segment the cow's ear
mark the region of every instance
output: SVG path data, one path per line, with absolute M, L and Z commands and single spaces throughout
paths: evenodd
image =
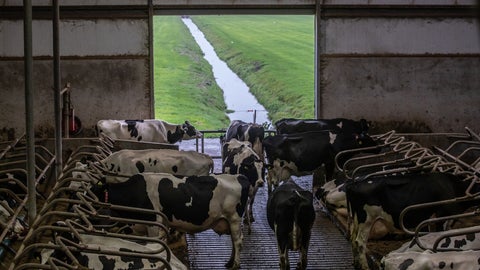
M 186 119 L 185 124 L 190 125 L 189 120 L 188 122 Z

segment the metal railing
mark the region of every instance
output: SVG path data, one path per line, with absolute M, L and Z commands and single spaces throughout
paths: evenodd
M 205 136 L 200 137 L 202 138 L 196 138 L 196 151 L 201 153 L 205 153 Z M 220 135 L 217 137 L 219 138 L 223 135 L 225 135 L 226 131 L 225 129 L 222 129 L 218 130 L 201 130 L 199 131 L 203 134 L 216 134 Z M 276 134 L 276 130 L 265 130 L 265 136 Z M 210 156 L 214 159 L 221 159 L 221 156 Z M 220 144 L 219 142 L 219 146 L 220 148 Z M 199 143 L 200 140 L 200 145 Z M 200 146 L 200 150 L 199 148 Z

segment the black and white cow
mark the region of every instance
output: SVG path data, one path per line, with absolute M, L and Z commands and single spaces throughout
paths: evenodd
M 264 159 L 263 149 L 262 144 L 264 138 L 265 130 L 263 126 L 258 124 L 251 123 L 247 123 L 243 121 L 239 120 L 233 120 L 230 124 L 226 132 L 224 139 L 225 142 L 228 142 L 233 139 L 236 139 L 240 141 L 249 141 L 251 144 L 253 149 L 262 160 Z
M 400 213 L 408 206 L 419 204 L 452 199 L 464 196 L 471 181 L 464 181 L 458 176 L 447 173 L 438 173 L 406 173 L 390 175 L 379 175 L 347 183 L 345 187 L 349 214 L 352 222 L 349 227 L 355 266 L 364 270 L 369 268 L 366 256 L 367 244 L 372 226 L 376 222 L 383 222 L 386 228 L 391 232 L 399 231 Z M 465 203 L 441 205 L 435 207 L 424 208 L 405 215 L 403 220 L 406 228 L 413 228 L 423 221 L 434 215 L 438 217 L 461 213 L 471 205 Z M 472 189 L 473 193 L 479 189 L 478 184 Z
M 327 182 L 318 189 L 315 195 L 329 211 L 332 215 L 336 217 L 338 221 L 347 226 L 348 213 L 347 206 L 347 202 L 345 184 L 349 179 L 343 174 L 337 174 L 335 179 Z M 368 171 L 365 168 L 361 175 L 366 175 L 370 173 L 373 173 L 395 169 L 400 169 L 402 168 L 406 170 L 410 167 L 417 165 L 413 162 L 407 161 L 409 162 L 397 162 L 393 164 L 383 164 L 380 166 L 371 166 Z M 369 239 L 381 239 L 389 233 L 387 228 L 381 223 L 375 223 L 373 228 L 371 230 Z
M 300 260 L 297 264 L 297 269 L 306 269 L 307 265 L 307 257 L 309 244 L 311 235 L 311 231 L 315 218 L 315 211 L 313 205 L 313 197 L 311 192 L 304 190 L 291 180 L 285 182 L 273 191 L 267 202 L 267 217 L 269 225 L 275 233 L 280 257 L 280 269 L 290 269 L 288 254 L 288 250 L 300 250 Z
M 387 270 L 396 270 L 400 269 L 415 270 L 443 270 L 447 269 L 452 270 L 465 270 L 478 269 L 480 264 L 480 250 L 455 251 L 441 252 L 434 252 L 430 250 L 427 250 L 422 252 L 416 252 L 394 253 L 388 255 L 382 259 L 382 269 Z
M 220 175 L 179 177 L 163 173 L 145 173 L 134 175 L 126 182 L 111 184 L 104 184 L 94 193 L 103 201 L 108 193 L 108 202 L 112 204 L 153 210 L 164 213 L 168 220 L 162 222 L 179 231 L 189 233 L 195 233 L 211 229 L 220 234 L 230 234 L 232 242 L 232 251 L 230 259 L 225 266 L 236 269 L 240 268 L 240 252 L 242 244 L 242 236 L 241 223 L 251 188 L 247 178 L 241 175 L 218 174 Z M 149 220 L 159 220 L 153 215 L 147 215 L 139 213 L 117 211 L 121 217 Z
M 477 269 L 480 264 L 480 237 L 479 226 L 465 228 L 472 231 L 464 234 L 458 234 L 462 229 L 453 230 L 429 233 L 410 242 L 405 243 L 399 248 L 390 252 L 382 258 L 381 262 L 382 268 L 386 270 L 395 269 L 410 269 L 414 270 L 429 269 Z M 422 248 L 418 245 L 417 241 L 421 242 Z M 437 246 L 437 250 L 434 250 L 435 243 Z
M 0 224 L 4 225 L 9 223 L 11 220 L 14 214 L 14 209 L 10 208 L 8 201 L 4 199 L 5 197 L 0 194 Z M 25 221 L 18 217 L 13 220 L 11 224 L 8 228 L 13 234 L 18 235 L 23 235 L 27 233 L 28 231 L 28 226 Z M 3 228 L 6 229 L 6 227 Z
M 45 248 L 40 252 L 41 259 L 40 263 L 44 265 L 52 263 L 56 260 L 74 266 L 73 258 L 78 261 L 78 266 L 82 266 L 88 269 L 102 269 L 106 270 L 129 269 L 161 269 L 167 265 L 176 270 L 186 270 L 187 268 L 181 261 L 172 254 L 166 250 L 165 245 L 154 242 L 146 242 L 137 240 L 90 234 L 79 234 L 81 240 L 77 239 L 75 235 L 71 233 L 64 232 L 60 233 L 55 233 L 55 238 L 50 243 L 51 248 Z M 71 243 L 78 248 L 70 250 L 71 255 L 66 254 L 65 251 L 59 243 L 53 244 L 60 241 L 64 242 L 62 244 L 67 246 Z M 98 251 L 104 254 L 97 254 Z
M 183 124 L 172 124 L 161 120 L 151 119 L 144 120 L 98 120 L 96 127 L 98 134 L 103 133 L 113 139 L 121 139 L 141 141 L 145 142 L 168 143 L 173 144 L 183 139 L 187 140 L 203 136 L 198 130 L 187 121 Z
M 327 182 L 318 189 L 315 195 L 332 214 L 342 221 L 346 221 L 347 217 L 348 217 L 346 196 L 345 191 L 345 178 L 340 178 L 338 177 L 335 179 Z
M 329 131 L 315 131 L 293 134 L 283 134 L 268 136 L 264 139 L 263 144 L 268 162 L 267 165 L 268 172 L 267 179 L 269 191 L 271 191 L 272 186 L 277 186 L 279 182 L 288 179 L 291 175 L 300 176 L 310 174 L 319 168 L 323 163 L 325 166 L 326 181 L 331 180 L 335 169 L 335 155 L 341 151 L 349 149 L 354 149 L 366 147 L 375 146 L 376 142 L 372 138 L 367 135 L 354 136 L 342 133 L 336 134 Z
M 113 153 L 104 159 L 100 161 L 102 166 L 109 172 L 117 174 L 130 176 L 139 173 L 147 172 L 162 173 L 168 173 L 176 175 L 189 176 L 195 175 L 200 176 L 208 175 L 213 172 L 214 163 L 212 159 L 209 155 L 204 154 L 193 151 L 181 151 L 173 149 L 153 149 L 137 150 L 125 149 Z M 119 182 L 127 180 L 125 177 L 107 176 L 107 182 Z
M 437 232 L 431 232 L 407 242 L 397 249 L 390 252 L 391 253 L 420 252 L 422 252 L 427 249 L 437 252 L 452 251 L 480 250 L 480 225 L 457 229 L 453 229 Z
M 184 176 L 197 175 L 208 175 L 213 172 L 214 163 L 212 158 L 205 154 L 199 153 L 195 151 L 183 151 L 172 149 L 148 149 L 140 150 L 124 149 L 113 153 L 102 160 L 88 164 L 77 162 L 75 168 L 79 170 L 72 172 L 73 177 L 88 180 L 90 176 L 83 170 L 90 170 L 92 166 L 101 168 L 107 181 L 112 183 L 125 181 L 131 176 L 138 173 L 148 172 L 161 173 L 167 173 Z
M 349 134 L 368 134 L 369 125 L 365 119 L 362 119 L 358 121 L 343 118 L 323 119 L 302 119 L 288 118 L 284 118 L 274 123 L 278 135 L 279 134 L 288 134 L 315 131 L 330 130 L 336 133 L 343 132 Z
M 250 142 L 246 141 L 242 142 L 232 138 L 229 142 L 224 143 L 222 152 L 224 156 L 222 167 L 222 172 L 230 174 L 241 174 L 247 177 L 252 187 L 252 192 L 249 196 L 249 202 L 247 206 L 248 208 L 246 212 L 246 219 L 249 229 L 249 234 L 251 231 L 250 224 L 254 221 L 253 212 L 253 205 L 255 196 L 259 187 L 263 186 L 265 176 L 264 171 L 264 163 L 251 147 Z

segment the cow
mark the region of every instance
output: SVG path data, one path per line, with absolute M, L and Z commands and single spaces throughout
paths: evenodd
M 94 194 L 102 201 L 108 196 L 108 202 L 112 204 L 138 208 L 151 209 L 164 214 L 168 220 L 161 220 L 160 216 L 122 211 L 116 213 L 121 217 L 148 220 L 155 220 L 163 222 L 168 226 L 179 231 L 193 234 L 212 228 L 217 234 L 231 234 L 232 252 L 229 261 L 224 265 L 228 268 L 238 269 L 240 265 L 240 252 L 242 244 L 242 237 L 241 222 L 246 206 L 249 192 L 251 188 L 248 179 L 242 175 L 221 174 L 217 175 L 180 177 L 164 173 L 144 173 L 134 175 L 125 182 L 119 183 L 105 183 L 93 187 Z
M 325 119 L 302 119 L 288 118 L 284 118 L 274 123 L 277 134 L 287 134 L 307 132 L 311 131 L 315 131 L 330 130 L 336 133 L 343 132 L 349 134 L 368 134 L 369 125 L 365 119 L 361 119 L 358 121 L 343 118 Z
M 354 149 L 372 146 L 376 146 L 376 142 L 370 137 L 364 134 L 357 136 L 347 135 L 343 133 L 336 134 L 329 131 L 314 131 L 294 134 L 284 134 L 268 136 L 264 139 L 263 144 L 266 153 L 268 174 L 267 175 L 268 189 L 270 193 L 272 188 L 277 186 L 279 182 L 288 179 L 291 175 L 300 176 L 310 174 L 321 167 L 322 163 L 325 167 L 325 174 L 327 182 L 331 180 L 335 169 L 335 155 L 341 151 L 349 149 Z
M 96 127 L 98 134 L 103 133 L 113 139 L 118 139 L 133 140 L 145 142 L 168 143 L 173 144 L 184 139 L 186 140 L 200 137 L 203 135 L 198 131 L 187 121 L 182 124 L 172 124 L 161 120 L 151 119 L 144 120 L 98 120 Z
M 382 259 L 382 269 L 387 270 L 407 269 L 410 270 L 422 270 L 426 269 L 431 270 L 442 270 L 446 269 L 453 270 L 463 270 L 478 269 L 479 265 L 480 251 L 478 250 L 459 251 L 439 252 L 434 252 L 430 250 L 427 250 L 422 252 L 407 252 L 399 254 L 396 253 L 388 255 Z
M 2 225 L 2 228 L 7 229 L 13 233 L 14 234 L 18 236 L 22 236 L 26 234 L 28 231 L 28 226 L 25 221 L 21 218 L 16 216 L 15 220 L 11 221 L 12 218 L 14 214 L 14 209 L 10 208 L 9 204 L 7 200 L 5 200 L 5 197 L 0 194 L 0 225 Z M 8 227 L 4 226 L 11 222 L 10 226 L 7 228 Z
M 468 228 L 429 233 L 405 243 L 397 249 L 390 252 L 382 258 L 381 263 L 383 269 L 398 269 L 402 266 L 408 267 L 407 269 L 447 269 L 476 269 L 479 265 L 478 258 L 480 258 L 480 237 L 479 226 L 475 226 Z M 421 247 L 417 244 L 421 243 Z
M 369 269 L 366 255 L 367 249 L 367 244 L 372 226 L 375 222 L 381 221 L 390 232 L 400 232 L 400 214 L 407 207 L 413 205 L 453 199 L 463 196 L 472 181 L 462 181 L 461 177 L 450 173 L 432 172 L 405 172 L 401 173 L 384 175 L 384 174 L 368 177 L 362 177 L 349 182 L 345 185 L 349 219 L 352 221 L 349 228 L 355 266 L 361 269 Z M 438 217 L 461 213 L 469 207 L 469 203 L 463 202 L 454 204 L 441 205 L 434 207 L 424 208 L 405 215 L 403 219 L 404 228 L 411 228 L 434 215 Z M 479 190 L 479 184 L 473 185 L 472 193 Z
M 349 179 L 343 174 L 337 174 L 335 179 L 327 182 L 317 190 L 315 195 L 332 214 L 343 224 L 347 225 L 348 214 L 345 184 Z M 369 170 L 364 169 L 360 175 L 366 175 L 369 173 L 391 170 L 403 169 L 407 170 L 407 168 L 416 166 L 415 162 L 408 161 L 406 162 L 397 162 L 393 164 L 382 164 L 369 167 Z M 388 234 L 388 229 L 381 223 L 375 223 L 370 233 L 369 239 L 380 239 Z
M 416 252 L 422 252 L 427 249 L 437 252 L 452 251 L 480 250 L 480 225 L 470 227 L 437 232 L 431 232 L 407 242 L 397 249 L 390 252 L 391 254 L 395 253 Z
M 177 175 L 188 176 L 194 175 L 203 176 L 213 173 L 214 165 L 213 159 L 208 155 L 192 151 L 181 151 L 173 149 L 153 149 L 137 150 L 125 149 L 113 153 L 100 161 L 103 167 L 110 173 L 130 176 L 139 173 L 147 172 L 162 173 L 168 173 Z M 115 182 L 126 181 L 125 177 L 107 176 L 107 181 Z
M 251 144 L 253 149 L 262 160 L 264 159 L 263 149 L 262 144 L 264 137 L 265 130 L 263 126 L 258 124 L 252 123 L 247 123 L 243 121 L 239 120 L 233 120 L 228 127 L 224 138 L 224 142 L 228 142 L 232 139 L 236 139 L 240 141 L 249 141 Z
M 180 270 L 186 270 L 187 268 L 183 263 L 166 249 L 165 245 L 155 241 L 149 242 L 131 239 L 122 239 L 117 237 L 79 233 L 80 241 L 75 234 L 66 232 L 60 232 L 54 231 L 54 240 L 49 242 L 49 247 L 43 249 L 40 253 L 40 263 L 44 265 L 60 261 L 74 266 L 73 259 L 77 259 L 78 265 L 90 269 L 103 269 L 107 270 L 122 269 L 160 269 L 167 264 L 173 269 Z M 71 250 L 69 255 L 60 247 L 65 246 L 73 245 L 79 248 Z M 59 226 L 66 227 L 61 222 L 57 222 Z
M 327 182 L 319 188 L 316 192 L 315 196 L 333 215 L 337 217 L 341 222 L 346 224 L 347 216 L 348 218 L 347 207 L 345 189 L 345 178 L 338 178 Z
M 300 260 L 297 264 L 297 269 L 306 269 L 307 265 L 307 257 L 309 244 L 311 235 L 311 231 L 315 218 L 315 211 L 313 205 L 313 196 L 311 192 L 304 190 L 291 180 L 285 182 L 273 191 L 267 202 L 267 218 L 269 225 L 274 232 L 277 240 L 278 250 L 280 257 L 280 269 L 290 269 L 288 254 L 288 250 L 300 250 Z
M 255 196 L 259 187 L 263 186 L 265 176 L 264 171 L 264 163 L 251 147 L 250 142 L 246 141 L 242 142 L 232 138 L 229 142 L 224 143 L 222 153 L 225 155 L 222 163 L 222 173 L 235 174 L 241 174 L 247 177 L 252 187 L 252 194 L 249 195 L 249 203 L 247 204 L 246 219 L 249 233 L 251 233 L 251 224 L 254 220 L 253 213 L 253 205 Z
M 72 173 L 74 178 L 89 179 L 86 173 L 79 170 L 88 169 L 91 165 L 100 167 L 104 172 L 107 182 L 121 182 L 126 180 L 132 175 L 145 172 L 166 173 L 185 176 L 198 175 L 208 175 L 214 171 L 214 163 L 212 158 L 208 155 L 192 151 L 183 151 L 172 149 L 148 149 L 140 150 L 124 149 L 113 153 L 98 162 L 91 163 L 88 165 L 77 161 L 76 168 L 80 171 Z

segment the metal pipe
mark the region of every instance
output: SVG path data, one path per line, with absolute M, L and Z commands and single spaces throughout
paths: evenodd
M 54 107 L 55 129 L 55 160 L 56 158 L 55 169 L 56 175 L 57 177 L 61 174 L 63 165 L 62 150 L 62 129 L 61 100 L 60 90 L 61 84 L 60 65 L 60 58 L 59 35 L 59 5 L 58 0 L 53 0 L 52 4 L 53 16 L 53 22 L 52 20 L 53 28 L 53 63 L 54 95 Z
M 316 0 L 315 11 L 315 16 L 314 35 L 315 37 L 314 42 L 315 46 L 314 51 L 314 74 L 315 72 L 314 81 L 315 96 L 314 99 L 315 118 L 323 118 L 322 107 L 322 103 L 321 94 L 324 89 L 324 85 L 322 83 L 322 75 L 323 73 L 321 65 L 321 56 L 325 48 L 324 43 L 326 38 L 324 35 L 326 31 L 322 31 L 322 27 L 324 27 L 321 22 L 322 16 L 322 10 L 323 0 Z
M 153 39 L 154 34 L 153 27 L 154 29 L 153 20 L 153 0 L 148 0 L 148 37 L 149 59 L 149 73 L 150 81 L 149 85 L 150 89 L 150 96 L 151 100 L 150 105 L 150 113 L 151 117 L 149 118 L 155 118 L 155 114 L 154 81 L 154 47 L 153 49 L 154 44 Z
M 34 221 L 36 214 L 36 203 L 35 180 L 35 150 L 34 125 L 33 102 L 33 88 L 32 84 L 33 74 L 32 34 L 32 5 L 31 0 L 24 0 L 24 40 L 25 86 L 25 99 L 26 121 L 27 158 L 27 176 L 28 198 L 28 219 L 30 225 Z

